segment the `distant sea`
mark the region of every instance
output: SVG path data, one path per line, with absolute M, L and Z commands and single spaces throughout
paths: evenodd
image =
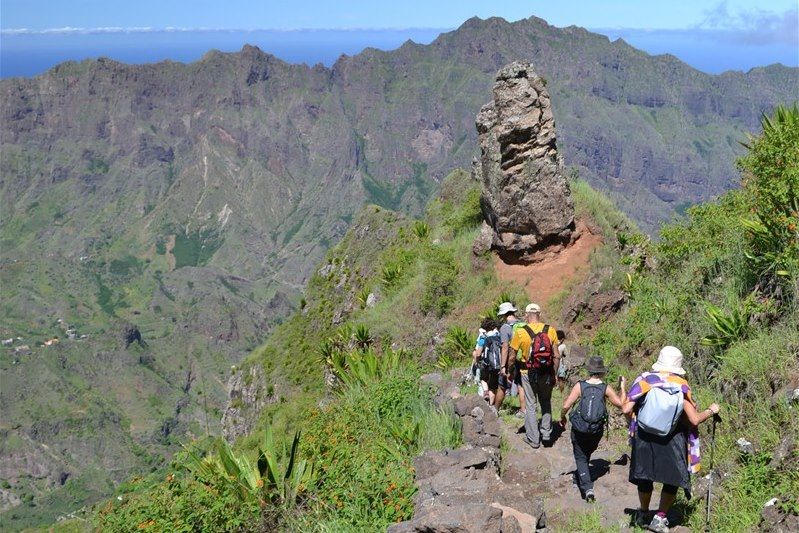
M 167 59 L 182 62 L 197 61 L 210 49 L 230 52 L 240 50 L 244 44 L 252 44 L 288 62 L 331 65 L 343 54 L 355 55 L 368 46 L 391 51 L 409 39 L 421 44 L 429 44 L 442 32 L 450 29 L 422 29 L 294 30 L 222 31 L 218 30 L 113 32 L 109 33 L 79 32 L 32 34 L 3 34 L 0 38 L 0 77 L 29 76 L 37 75 L 64 61 L 106 57 L 127 63 L 151 63 Z M 710 38 L 703 33 L 689 32 L 594 29 L 614 39 L 621 37 L 633 46 L 653 54 L 671 53 L 697 69 L 709 73 L 717 73 L 727 70 L 743 70 L 779 62 L 789 66 L 799 66 L 799 48 L 784 44 L 754 45 Z
M 330 66 L 343 54 L 355 55 L 367 47 L 389 50 L 397 48 L 409 39 L 421 44 L 428 44 L 447 29 L 404 29 L 400 30 L 304 30 L 282 31 L 271 30 L 253 31 L 165 31 L 94 33 L 63 33 L 3 35 L 0 41 L 0 77 L 29 76 L 37 75 L 64 61 L 106 57 L 126 63 L 151 63 L 168 59 L 181 62 L 194 62 L 212 49 L 228 52 L 239 51 L 244 44 L 255 45 L 287 62 L 313 65 L 319 63 Z

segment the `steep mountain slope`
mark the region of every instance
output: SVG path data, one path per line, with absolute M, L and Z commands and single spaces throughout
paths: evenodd
M 373 50 L 339 60 L 332 69 L 287 64 L 250 46 L 235 54 L 210 53 L 198 63 L 130 66 L 104 60 L 64 64 L 37 78 L 0 81 L 2 156 L 0 163 L 1 338 L 24 337 L 1 353 L 2 478 L 13 481 L 14 490 L 0 489 L 9 504 L 57 489 L 50 509 L 105 491 L 128 472 L 156 464 L 182 434 L 216 431 L 229 367 L 263 339 L 269 328 L 287 314 L 323 252 L 341 236 L 364 201 L 418 214 L 447 171 L 468 164 L 475 153 L 474 116 L 485 100 L 497 68 L 514 59 L 529 59 L 549 82 L 563 157 L 589 181 L 607 191 L 648 229 L 677 209 L 731 187 L 735 179 L 731 162 L 745 131 L 757 129 L 758 113 L 797 96 L 797 70 L 776 66 L 717 76 L 704 75 L 668 56 L 651 57 L 624 44 L 575 28 L 557 29 L 536 18 L 511 24 L 499 19 L 473 19 L 425 47 L 409 43 L 392 53 Z M 148 345 L 126 347 L 119 338 L 126 324 L 137 323 Z M 64 340 L 67 325 L 89 338 Z M 56 334 L 63 339 L 57 346 L 34 346 Z M 21 342 L 32 346 L 32 356 L 14 354 Z

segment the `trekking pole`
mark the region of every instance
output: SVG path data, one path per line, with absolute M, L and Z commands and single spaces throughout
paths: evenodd
M 712 419 L 711 434 L 710 457 L 709 476 L 706 500 L 706 513 L 705 532 L 710 531 L 710 524 L 711 502 L 713 478 L 713 465 L 715 445 L 716 422 L 722 420 L 718 414 L 714 414 Z

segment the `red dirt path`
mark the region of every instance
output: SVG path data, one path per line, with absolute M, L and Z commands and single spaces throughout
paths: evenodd
M 566 249 L 538 262 L 527 265 L 506 264 L 498 256 L 494 256 L 494 268 L 500 280 L 513 282 L 524 285 L 526 293 L 532 301 L 546 308 L 552 298 L 563 290 L 573 281 L 579 281 L 588 272 L 588 261 L 591 252 L 603 242 L 601 236 L 591 232 L 583 221 L 578 220 L 576 226 L 580 233 L 580 237 Z

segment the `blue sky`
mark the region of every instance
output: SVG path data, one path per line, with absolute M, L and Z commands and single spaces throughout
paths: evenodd
M 499 16 L 515 21 L 534 14 L 557 26 L 577 25 L 590 28 L 748 30 L 773 29 L 775 18 L 797 10 L 797 0 L 760 0 L 756 2 L 740 0 L 674 0 L 666 3 L 636 0 L 533 0 L 529 1 L 485 0 L 408 0 L 401 2 L 377 2 L 373 0 L 254 1 L 250 0 L 125 0 L 3 0 L 0 10 L 0 26 L 3 30 L 24 29 L 35 31 L 63 28 L 187 28 L 286 29 L 309 28 L 454 28 L 471 16 Z

